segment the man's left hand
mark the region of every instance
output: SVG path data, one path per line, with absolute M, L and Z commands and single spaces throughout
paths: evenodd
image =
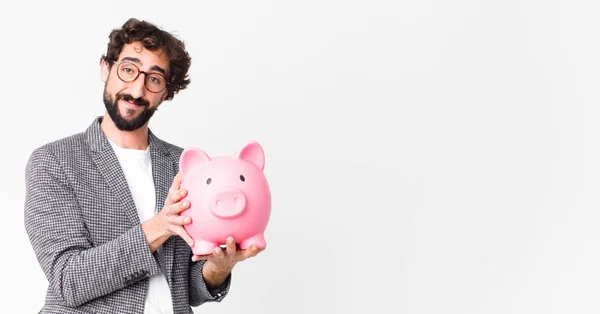
M 231 272 L 236 264 L 249 258 L 254 257 L 266 248 L 259 249 L 256 245 L 252 245 L 248 248 L 244 250 L 237 248 L 234 238 L 228 237 L 226 241 L 226 248 L 217 247 L 213 250 L 213 254 L 199 255 L 192 255 L 192 261 L 207 260 L 203 268 L 203 274 L 207 283 L 211 286 L 220 286 Z

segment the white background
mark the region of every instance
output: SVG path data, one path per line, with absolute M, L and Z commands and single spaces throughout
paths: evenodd
M 600 36 L 599 6 L 593 1 L 391 1 L 274 1 L 80 1 L 15 1 L 0 8 L 2 116 L 0 126 L 2 153 L 0 191 L 2 226 L 0 313 L 36 313 L 42 306 L 47 282 L 28 242 L 23 220 L 25 162 L 33 149 L 45 143 L 83 130 L 104 111 L 99 66 L 110 32 L 131 17 L 149 20 L 183 38 L 193 59 L 190 71 L 192 83 L 169 103 L 165 103 L 152 120 L 151 129 L 162 138 L 179 145 L 200 147 L 212 155 L 231 155 L 248 139 L 258 140 L 266 150 L 266 174 L 273 192 L 273 210 L 266 236 L 269 246 L 263 254 L 236 267 L 230 294 L 223 302 L 194 309 L 198 313 L 599 313 L 600 309 L 600 257 L 599 248 L 600 128 L 599 124 Z

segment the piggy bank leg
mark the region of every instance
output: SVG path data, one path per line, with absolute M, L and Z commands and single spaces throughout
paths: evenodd
M 219 246 L 218 244 L 208 241 L 198 239 L 200 240 L 195 240 L 194 246 L 192 250 L 193 254 L 197 255 L 201 255 L 212 254 L 214 248 Z
M 255 244 L 261 249 L 266 247 L 266 242 L 264 238 L 264 235 L 265 234 L 261 233 L 244 240 L 240 243 L 240 248 L 242 249 L 246 249 L 252 245 Z

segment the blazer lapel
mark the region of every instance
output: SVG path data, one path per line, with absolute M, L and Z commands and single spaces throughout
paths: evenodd
M 108 141 L 104 135 L 100 127 L 100 123 L 103 117 L 98 117 L 86 132 L 87 134 L 93 160 L 97 166 L 100 173 L 101 173 L 112 192 L 122 205 L 123 210 L 134 226 L 140 223 L 139 217 L 125 177 L 118 160 Z
M 159 139 L 149 130 L 149 141 L 152 164 L 152 172 L 156 194 L 156 204 L 155 208 L 157 213 L 163 208 L 165 199 L 168 195 L 169 189 L 176 174 L 177 173 L 176 164 L 172 158 L 171 153 L 167 150 Z M 171 236 L 162 246 L 162 251 L 164 256 L 166 275 L 167 280 L 171 285 L 171 276 L 174 254 L 175 240 L 175 236 Z
M 138 213 L 126 180 L 117 158 L 108 141 L 104 135 L 100 127 L 102 117 L 98 117 L 86 132 L 90 146 L 92 157 L 103 177 L 113 193 L 119 200 L 123 207 L 123 210 L 134 225 L 140 224 Z M 155 211 L 157 213 L 162 209 L 173 179 L 177 172 L 177 164 L 172 155 L 155 135 L 149 129 L 149 144 L 152 167 L 152 174 L 155 187 L 155 194 L 156 198 Z M 174 250 L 176 241 L 175 237 L 170 237 L 162 246 L 168 283 L 172 283 L 171 277 L 174 254 Z

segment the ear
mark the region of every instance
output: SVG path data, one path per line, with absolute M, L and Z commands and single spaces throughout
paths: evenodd
M 106 82 L 110 71 L 108 65 L 108 63 L 104 60 L 102 60 L 101 63 L 101 68 L 100 75 L 101 81 Z
M 240 159 L 245 160 L 257 166 L 261 171 L 264 170 L 265 160 L 264 152 L 262 148 L 257 141 L 250 141 L 241 148 L 237 154 L 236 158 Z
M 197 148 L 185 148 L 180 157 L 179 166 L 179 170 L 184 178 L 194 166 L 201 163 L 209 162 L 211 159 L 208 154 L 201 150 Z

